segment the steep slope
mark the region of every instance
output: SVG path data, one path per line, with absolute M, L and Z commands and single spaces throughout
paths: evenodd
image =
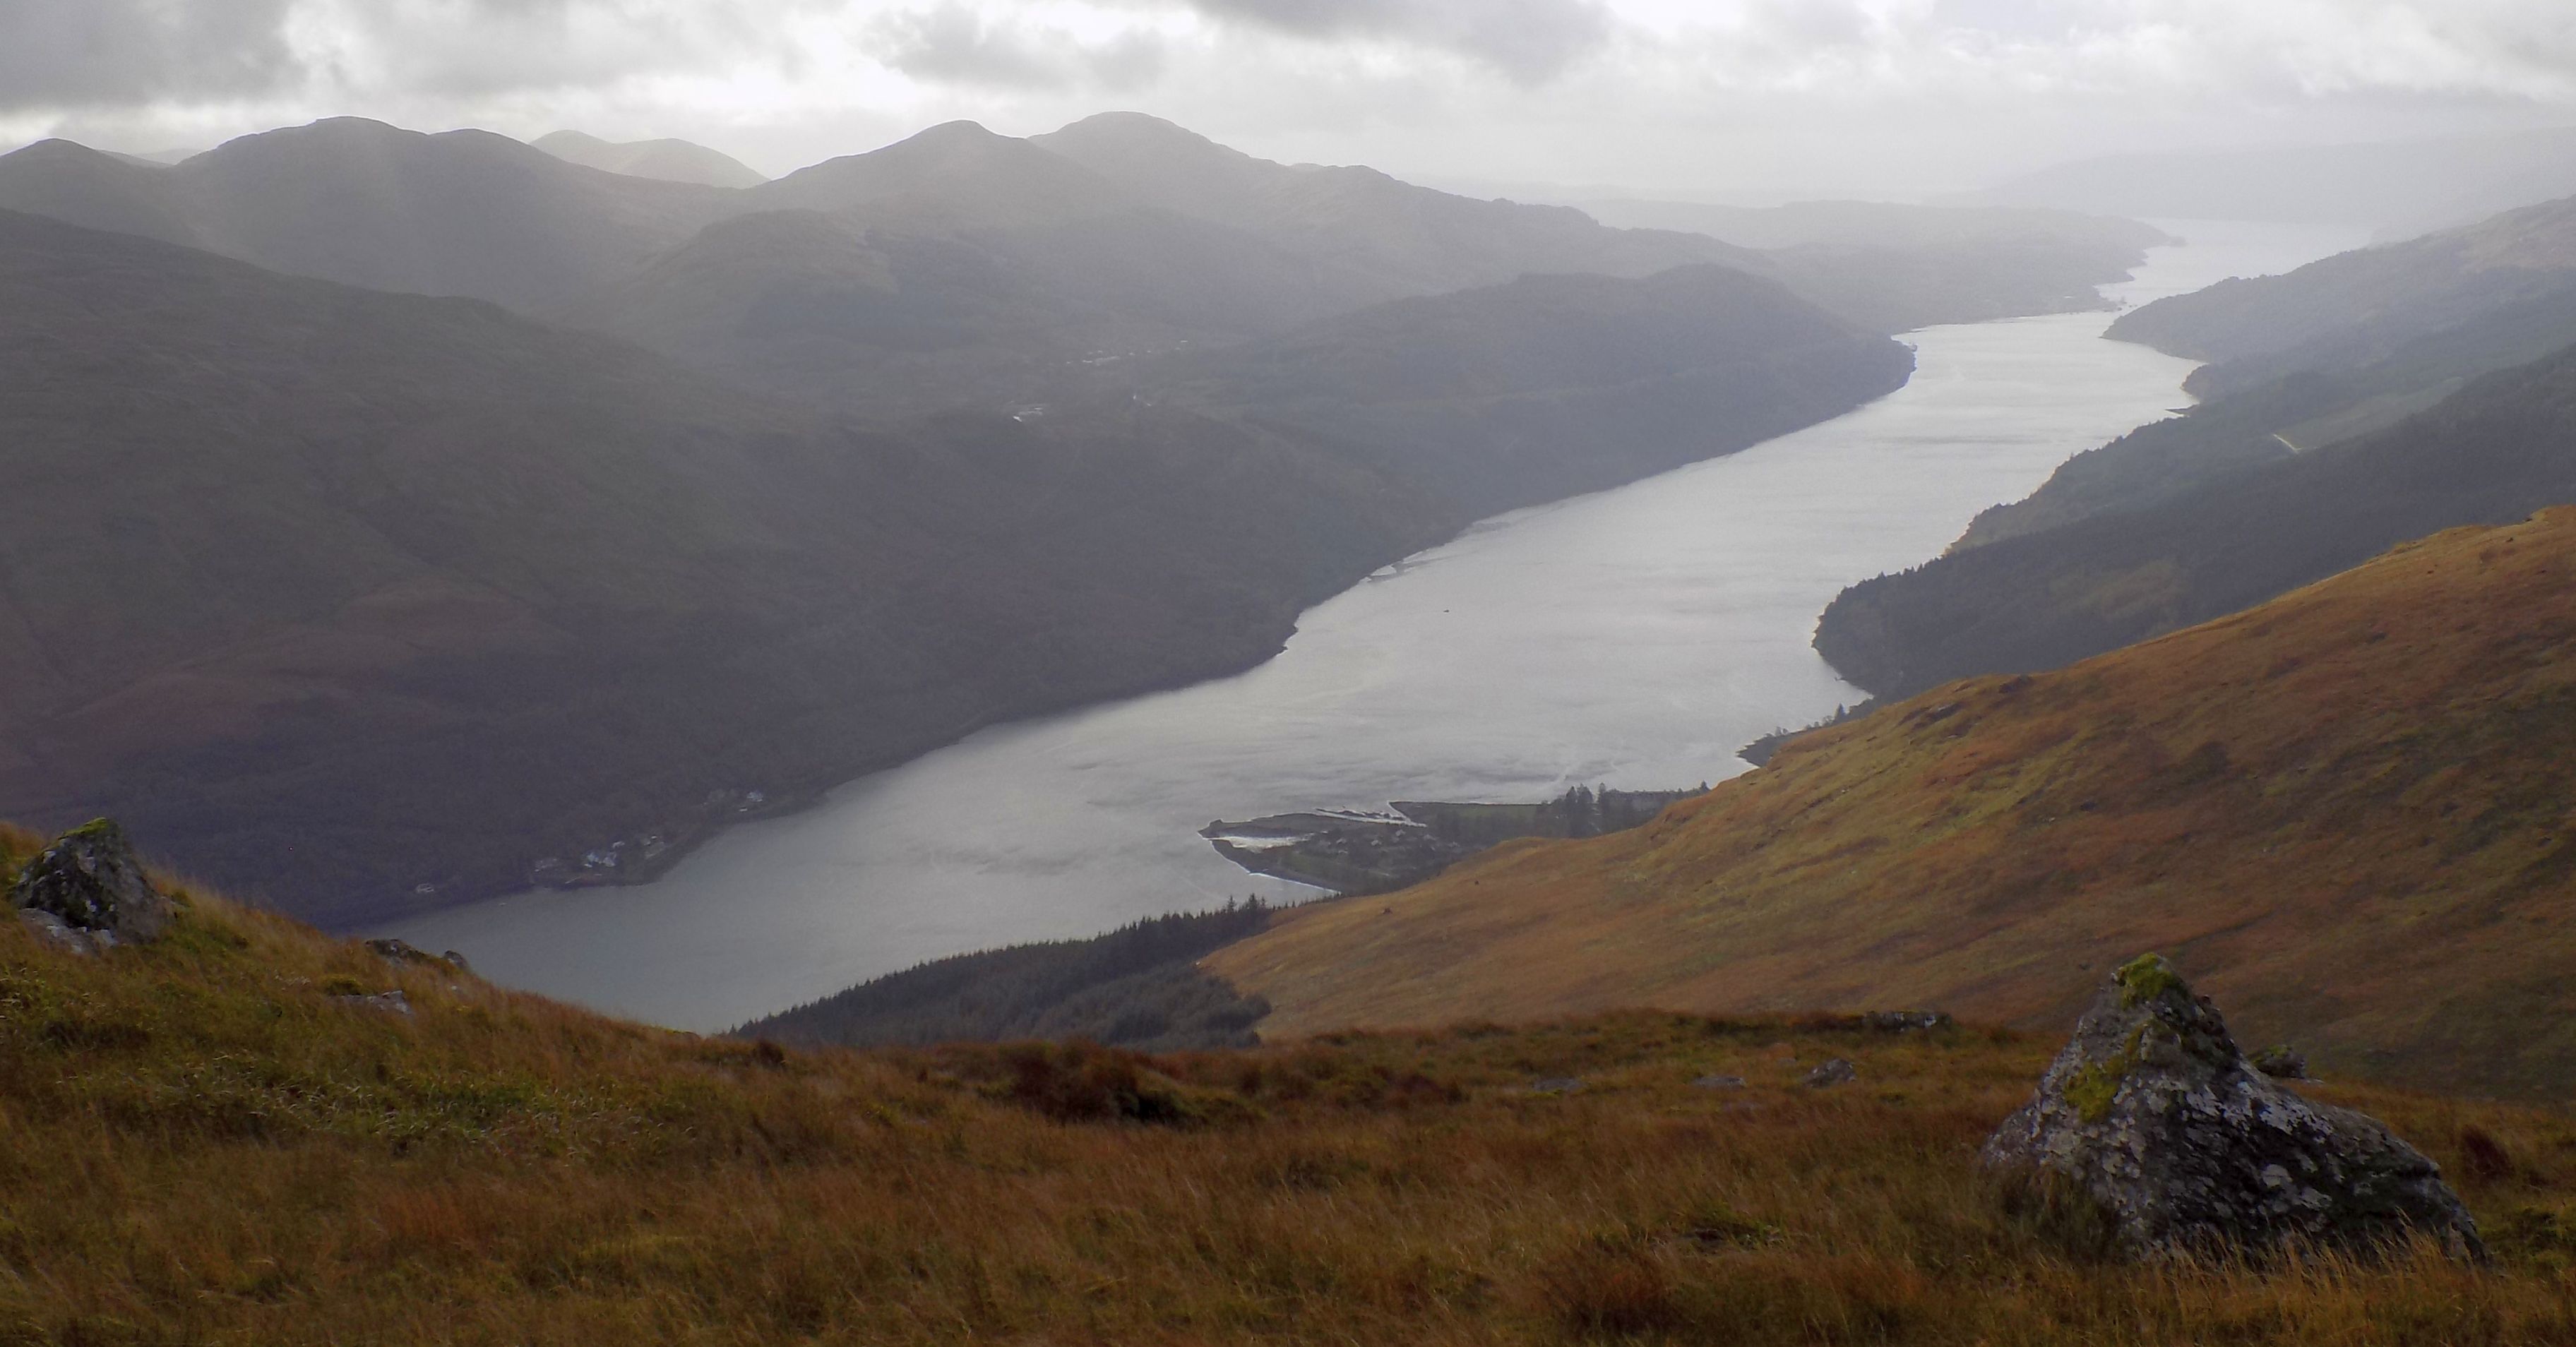
M 205 245 L 197 226 L 189 220 L 169 170 L 58 139 L 39 142 L 0 156 L 0 207 L 44 215 L 107 230 L 138 235 L 188 246 Z
M 473 130 L 425 135 L 358 118 L 337 118 L 237 139 L 164 170 L 142 168 L 52 141 L 0 158 L 0 207 L 198 247 L 274 270 L 376 289 L 481 298 L 532 313 L 568 302 L 742 206 L 731 191 L 624 176 L 570 164 L 506 137 Z
M 196 894 L 160 943 L 84 960 L 44 949 L 13 919 L 0 927 L 0 1088 L 9 1102 L 0 1208 L 10 1240 L 0 1313 L 25 1340 L 584 1346 L 617 1341 L 944 1343 L 1070 1336 L 1102 1342 L 1552 1344 L 1652 1326 L 1675 1337 L 1783 1347 L 1833 1338 L 2102 1343 L 2547 1340 L 2566 1322 L 2558 1212 L 2576 1192 L 2563 1115 L 2342 1084 L 2302 1088 L 2381 1117 L 2437 1159 L 2470 1204 L 2499 1260 L 2474 1271 L 2433 1258 L 2380 1268 L 2136 1269 L 2081 1257 L 2047 1216 L 2003 1203 L 1969 1171 L 1973 1148 L 2028 1092 L 2056 1044 L 1999 1030 L 1888 1034 L 1836 1022 L 1720 1021 L 1652 1014 L 1156 1058 L 1048 1045 L 816 1054 L 652 1030 L 499 990 L 438 959 L 391 958 Z M 1803 1073 L 1834 1056 L 1854 1063 L 1866 1087 L 1807 1089 Z M 0 881 L 33 842 L 0 829 Z M 1536 1094 L 1533 1080 L 1581 1079 L 1581 1091 Z M 396 990 L 405 1012 L 350 998 Z M 1690 1084 L 1723 1073 L 1744 1083 L 1723 1092 Z
M 2385 357 L 2362 365 L 2305 370 L 2221 396 L 2069 460 L 2031 497 L 1984 511 L 1954 547 L 1959 550 L 2103 515 L 2139 511 L 2179 497 L 2232 474 L 2370 435 L 2438 404 L 2477 377 L 2542 359 L 2576 342 L 2576 289 L 2503 306 L 2450 328 L 2410 340 Z
M 1103 364 L 1135 354 L 1264 335 L 1367 303 L 1375 292 L 1236 232 L 1159 212 L 1117 211 L 1028 228 L 921 233 L 870 224 L 870 214 L 800 210 L 770 211 L 719 223 L 563 315 L 575 324 L 627 338 L 752 387 L 882 417 L 965 405 L 997 410 L 1062 399 Z
M 1899 343 L 1836 320 L 1771 280 L 1704 264 L 1634 280 L 1602 276 L 1529 276 L 1507 284 L 1391 303 L 1327 320 L 1280 338 L 1172 362 L 1142 377 L 1154 393 L 1347 446 L 1481 515 L 1614 485 L 1749 445 L 1840 413 L 1902 385 L 1912 370 L 1911 352 Z
M 454 898 L 520 883 L 531 860 L 695 821 L 712 791 L 809 789 L 917 753 L 991 720 L 1238 669 L 1273 652 L 1300 608 L 1467 521 L 1356 462 L 1181 412 L 1121 403 L 1025 423 L 971 416 L 870 433 L 729 390 L 629 346 L 537 326 L 481 303 L 389 295 L 288 278 L 143 240 L 0 213 L 0 429 L 12 490 L 12 527 L 0 531 L 0 808 L 45 824 L 114 810 L 162 839 L 174 862 L 326 919 L 386 910 L 418 883 Z
M 630 176 L 734 189 L 755 187 L 768 179 L 737 160 L 709 148 L 679 139 L 659 139 L 631 142 L 611 142 L 573 130 L 559 130 L 530 142 L 533 146 L 568 162 Z
M 2381 401 L 2379 375 L 2298 376 L 2269 390 L 2221 400 L 2182 419 L 2141 430 L 2087 462 L 2080 458 L 2032 504 L 2074 516 L 2044 529 L 1965 548 L 1911 571 L 1862 582 L 1839 595 L 1819 622 L 1816 646 L 1847 678 L 1880 695 L 1906 695 L 1955 678 L 2049 668 L 2250 605 L 2358 563 L 2397 542 L 2460 524 L 2503 522 L 2548 505 L 2576 501 L 2576 347 L 2475 381 L 2393 426 L 2291 455 L 2276 434 L 2319 438 L 2316 428 L 2381 411 L 2405 412 L 2451 382 L 2417 383 L 2462 355 L 2483 357 L 2501 348 L 2481 341 L 2464 350 L 2417 348 L 2425 362 L 2388 376 L 2386 386 L 2417 390 Z M 2114 510 L 2086 511 L 2086 501 L 2105 495 L 2130 497 Z
M 1630 1003 L 1724 1012 L 1932 1004 L 1975 1019 L 2063 1026 L 2099 972 L 2137 949 L 2163 949 L 2256 1041 L 2295 1037 L 2332 1071 L 2549 1099 L 2576 1089 L 2576 988 L 2563 974 L 2576 929 L 2576 838 L 2566 811 L 2576 789 L 2576 510 L 2553 510 L 2521 524 L 2447 532 L 2259 608 L 2048 674 L 1960 683 L 1792 742 L 1767 767 L 1675 807 L 1645 829 L 1586 842 L 1509 847 L 1402 895 L 1300 910 L 1202 965 L 1275 1007 L 1264 1036 L 1483 1017 L 1520 1019 Z
M 2407 344 L 2503 308 L 2576 293 L 2576 197 L 2516 210 L 2465 228 L 2333 256 L 2279 276 L 2232 279 L 2192 293 L 2156 301 L 2115 319 L 2107 335 L 2213 363 L 2193 376 L 2187 387 L 2205 396 L 2241 389 L 2293 372 L 2371 363 Z

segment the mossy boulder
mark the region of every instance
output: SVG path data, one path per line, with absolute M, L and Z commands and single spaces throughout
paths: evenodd
M 171 921 L 171 902 L 152 887 L 121 826 L 103 818 L 66 832 L 25 866 L 8 891 L 12 906 L 36 921 L 81 933 L 82 938 L 106 945 L 150 942 L 161 935 Z
M 2104 987 L 2028 1103 L 1991 1136 L 1981 1156 L 1987 1167 L 2014 1178 L 2078 1188 L 2102 1210 L 2125 1254 L 2263 1255 L 2294 1246 L 2364 1254 L 2385 1252 L 2422 1235 L 2459 1258 L 2484 1255 L 2474 1221 L 2430 1160 L 2369 1116 L 2305 1099 L 2256 1068 L 2238 1048 L 2214 1005 L 2193 993 L 2167 961 L 2149 954 L 2122 967 Z

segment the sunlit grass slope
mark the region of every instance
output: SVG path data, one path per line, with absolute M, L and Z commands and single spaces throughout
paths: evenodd
M 163 944 L 83 960 L 37 947 L 13 921 L 0 934 L 0 1341 L 101 1343 L 824 1343 L 1569 1342 L 1620 1339 L 1749 1342 L 2576 1341 L 2569 1202 L 2576 1189 L 2576 1129 L 2564 1115 L 2351 1087 L 2325 1093 L 2389 1117 L 2458 1177 L 2501 1255 L 2484 1273 L 2425 1257 L 2382 1268 L 2297 1267 L 2266 1273 L 2108 1267 L 1981 1186 L 1969 1163 L 1977 1141 L 2026 1095 L 2054 1043 L 2014 1032 L 1865 1033 L 1844 1026 L 1627 1013 L 1543 1026 L 1340 1037 L 1249 1052 L 1151 1059 L 1061 1046 L 810 1055 L 643 1029 L 497 990 L 434 964 L 394 965 L 280 920 L 196 896 Z M 1811 1090 L 1803 1075 L 1831 1055 L 1857 1063 L 1857 1084 Z M 398 986 L 414 1006 L 408 1017 L 330 999 Z M 1740 1089 L 1692 1085 L 1711 1072 L 1743 1077 Z
M 2103 970 L 2140 948 L 2167 951 L 2254 1041 L 2296 1040 L 2330 1071 L 2481 1093 L 2567 1099 L 2576 1080 L 2576 510 L 2551 510 L 2519 526 L 2449 531 L 2251 611 L 2035 677 L 1970 679 L 1793 743 L 1769 765 L 1632 832 L 1586 842 L 1514 845 L 1395 897 L 1305 909 L 1204 964 L 1275 1007 L 1266 1038 L 1337 1027 L 1435 1024 L 1470 1016 L 1525 1019 L 1639 1004 L 1728 1013 L 1927 1004 L 1986 1021 L 2063 1028 Z

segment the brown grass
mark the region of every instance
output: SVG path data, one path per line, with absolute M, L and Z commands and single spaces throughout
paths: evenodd
M 1407 893 L 1300 910 L 1203 964 L 1274 1007 L 1263 1034 L 1580 1013 L 1644 1002 L 1726 1014 L 1933 1005 L 1985 1021 L 2062 1029 L 2106 970 L 2142 949 L 2165 950 L 2222 1005 L 2247 1042 L 2296 1042 L 2328 1073 L 2527 1098 L 2568 1099 L 2576 1077 L 2576 749 L 2576 510 L 2552 510 L 2523 525 L 2446 533 L 2251 611 L 2042 676 L 1968 680 L 1793 743 L 1771 763 L 1632 832 L 1583 842 L 1511 845 Z
M 83 961 L 40 949 L 13 925 L 0 928 L 0 1341 L 118 1343 L 1534 1343 L 1654 1340 L 1772 1343 L 2576 1342 L 2576 1125 L 2558 1113 L 2345 1087 L 2321 1093 L 2384 1115 L 2459 1171 L 2502 1256 L 2484 1273 L 2430 1259 L 2377 1268 L 2311 1264 L 2270 1271 L 2105 1266 L 1981 1184 L 1969 1161 L 1984 1133 L 2026 1094 L 2054 1045 L 2011 1031 L 1876 1036 L 1833 1026 L 1633 1012 L 1524 1028 L 1336 1036 L 1255 1051 L 1151 1059 L 1073 1046 L 805 1054 L 619 1024 L 420 966 L 400 968 L 277 919 L 197 897 L 163 944 Z M 324 1001 L 333 978 L 407 991 L 410 1019 Z M 1859 1083 L 1821 1092 L 1798 1082 L 1828 1055 L 1857 1063 Z M 2507 1171 L 2463 1161 L 2472 1130 L 2512 1160 Z M 1570 1075 L 1586 1088 L 1541 1096 L 1531 1081 Z M 1744 1076 L 1741 1090 L 1693 1088 L 1708 1073 Z

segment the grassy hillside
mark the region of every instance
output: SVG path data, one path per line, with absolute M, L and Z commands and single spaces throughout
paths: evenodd
M 1899 574 L 1881 576 L 1845 589 L 1820 618 L 1815 646 L 1847 678 L 1878 695 L 1907 695 L 1959 677 L 2047 669 L 2252 605 L 2354 565 L 2398 542 L 2457 525 L 2505 522 L 2576 498 L 2576 347 L 2462 384 L 2458 375 L 2561 326 L 2561 339 L 2576 338 L 2576 306 L 2551 304 L 2506 312 L 2502 323 L 2415 342 L 2402 358 L 2356 372 L 2305 375 L 2214 401 L 2188 416 L 2145 428 L 2101 451 L 2072 461 L 2034 498 L 1985 517 L 1952 554 Z M 2274 435 L 2307 437 L 2306 452 L 2293 455 Z M 2396 424 L 2332 438 L 2393 416 Z
M 1972 1173 L 1974 1145 L 2027 1094 L 2055 1043 L 2009 1031 L 1874 1035 L 1841 1025 L 1632 1013 L 1513 1029 L 1485 1026 L 1153 1059 L 1079 1048 L 1018 1047 L 809 1054 L 643 1029 L 501 991 L 431 963 L 397 964 L 200 895 L 161 944 L 81 960 L 39 948 L 14 921 L 0 924 L 0 1166 L 0 1332 L 28 1342 L 591 1344 L 606 1342 L 1267 1342 L 1568 1343 L 1639 1340 L 2173 1343 L 2559 1341 L 2576 1325 L 2567 1276 L 2576 1137 L 2564 1115 L 2340 1085 L 2317 1092 L 2386 1117 L 2459 1181 L 2501 1259 L 2484 1272 L 2421 1257 L 2378 1268 L 2305 1265 L 2269 1274 L 2103 1265 L 2059 1225 L 2006 1204 Z M 1829 1091 L 1799 1083 L 1818 1061 L 1850 1059 L 1860 1082 Z M 408 1016 L 331 999 L 400 988 Z
M 2333 1075 L 2352 1073 L 2468 1091 L 2565 1099 L 2576 1086 L 2576 986 L 2563 973 L 2576 939 L 2576 659 L 2576 511 L 2554 510 L 2521 525 L 2451 531 L 2250 611 L 2046 674 L 1960 683 L 1793 741 L 1770 762 L 1634 832 L 1576 843 L 1509 846 L 1395 897 L 1299 910 L 1202 965 L 1275 1006 L 1264 1035 L 1565 1014 L 1638 1003 L 1725 1013 L 1927 1004 L 1980 1020 L 2063 1026 L 2101 971 L 2134 949 L 2164 949 L 2253 1041 L 2297 1040 Z

